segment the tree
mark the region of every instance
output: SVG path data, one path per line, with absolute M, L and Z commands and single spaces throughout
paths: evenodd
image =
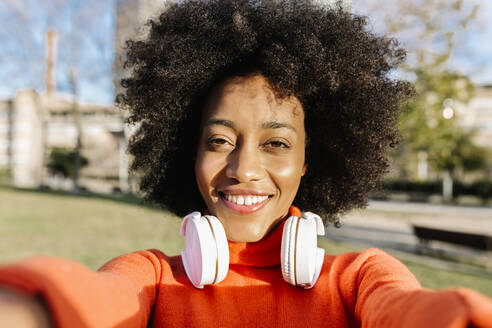
M 486 168 L 487 150 L 472 143 L 475 131 L 464 128 L 459 124 L 464 105 L 473 94 L 474 86 L 467 77 L 447 71 L 431 74 L 425 71 L 416 70 L 417 80 L 415 85 L 417 92 L 416 98 L 408 104 L 400 119 L 402 132 L 406 147 L 397 155 L 406 159 L 407 164 L 412 162 L 410 158 L 416 154 L 424 154 L 434 170 L 442 172 L 443 184 L 443 196 L 448 202 L 452 197 L 452 181 L 458 168 L 467 171 Z
M 73 176 L 73 173 L 75 169 L 74 165 L 75 161 L 76 153 L 73 149 L 59 148 L 53 148 L 50 153 L 48 162 L 47 167 L 50 173 L 56 175 L 61 175 L 65 178 L 69 178 Z M 80 155 L 79 162 L 80 160 L 79 167 L 82 167 L 88 164 L 88 160 L 84 157 Z
M 449 59 L 463 50 L 456 46 L 466 38 L 467 27 L 475 21 L 479 8 L 477 1 L 450 0 L 400 0 L 389 3 L 382 9 L 380 3 L 372 0 L 362 2 L 353 0 L 360 10 L 368 12 L 377 22 L 383 22 L 382 26 L 374 26 L 392 34 L 404 43 L 409 53 L 408 61 L 399 74 L 415 81 L 416 97 L 408 103 L 400 118 L 400 123 L 403 139 L 402 146 L 391 154 L 401 166 L 400 172 L 412 178 L 422 178 L 415 169 L 408 167 L 409 163 L 415 166 L 420 161 L 428 161 L 435 170 L 442 172 L 444 197 L 449 198 L 452 193 L 452 179 L 457 168 L 468 170 L 483 168 L 486 164 L 486 150 L 473 144 L 474 131 L 466 130 L 460 123 L 460 115 L 465 105 L 473 95 L 474 85 L 466 76 L 449 67 Z

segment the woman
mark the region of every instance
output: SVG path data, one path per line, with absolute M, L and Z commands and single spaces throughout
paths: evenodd
M 376 36 L 367 31 L 365 19 L 339 10 L 331 10 L 303 2 L 218 0 L 214 1 L 189 1 L 174 5 L 153 22 L 147 39 L 129 43 L 127 67 L 132 68 L 132 77 L 121 81 L 127 92 L 119 97 L 119 103 L 130 111 L 129 122 L 139 126 L 128 148 L 135 158 L 132 168 L 143 176 L 140 186 L 146 197 L 185 217 L 182 230 L 188 241 L 183 256 L 169 257 L 157 250 L 135 252 L 112 260 L 95 273 L 76 263 L 55 258 L 32 258 L 0 269 L 0 282 L 4 287 L 4 304 L 20 304 L 22 310 L 34 301 L 28 295 L 42 295 L 45 306 L 34 302 L 33 317 L 41 319 L 46 312 L 59 327 L 277 326 L 384 327 L 492 327 L 492 303 L 485 297 L 470 290 L 460 289 L 439 292 L 423 289 L 404 265 L 380 250 L 370 249 L 363 252 L 320 256 L 315 244 L 305 258 L 289 251 L 289 247 L 302 247 L 297 235 L 304 235 L 299 226 L 312 222 L 310 244 L 323 229 L 316 215 L 298 210 L 316 212 L 328 222 L 338 223 L 338 216 L 350 209 L 366 205 L 368 192 L 373 190 L 388 167 L 386 156 L 387 146 L 398 142 L 397 111 L 412 92 L 409 83 L 390 79 L 387 74 L 404 59 L 404 52 L 392 39 Z M 204 263 L 210 263 L 211 269 L 205 275 Z M 206 242 L 199 229 L 209 232 Z M 302 269 L 310 272 L 304 282 Z M 215 254 L 211 260 L 205 251 Z

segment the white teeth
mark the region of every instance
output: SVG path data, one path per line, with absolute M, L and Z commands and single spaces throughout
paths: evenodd
M 264 201 L 269 197 L 267 196 L 246 195 L 232 195 L 224 194 L 225 198 L 230 202 L 232 202 L 239 205 L 251 205 L 259 203 Z

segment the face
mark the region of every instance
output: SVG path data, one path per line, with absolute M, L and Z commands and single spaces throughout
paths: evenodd
M 195 165 L 195 171 L 198 187 L 210 213 L 218 218 L 224 227 L 228 239 L 232 241 L 245 242 L 257 241 L 264 237 L 282 218 L 286 216 L 298 190 L 301 178 L 305 172 L 305 144 L 304 115 L 301 104 L 297 98 L 276 99 L 263 75 L 254 75 L 247 77 L 237 77 L 227 80 L 216 87 L 209 96 L 202 115 L 201 129 Z

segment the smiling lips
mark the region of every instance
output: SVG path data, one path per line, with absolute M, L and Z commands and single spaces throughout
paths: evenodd
M 255 212 L 259 210 L 265 206 L 268 202 L 270 197 L 267 195 L 241 194 L 234 194 L 219 192 L 220 198 L 225 204 L 228 207 L 234 211 L 242 214 L 246 214 Z

